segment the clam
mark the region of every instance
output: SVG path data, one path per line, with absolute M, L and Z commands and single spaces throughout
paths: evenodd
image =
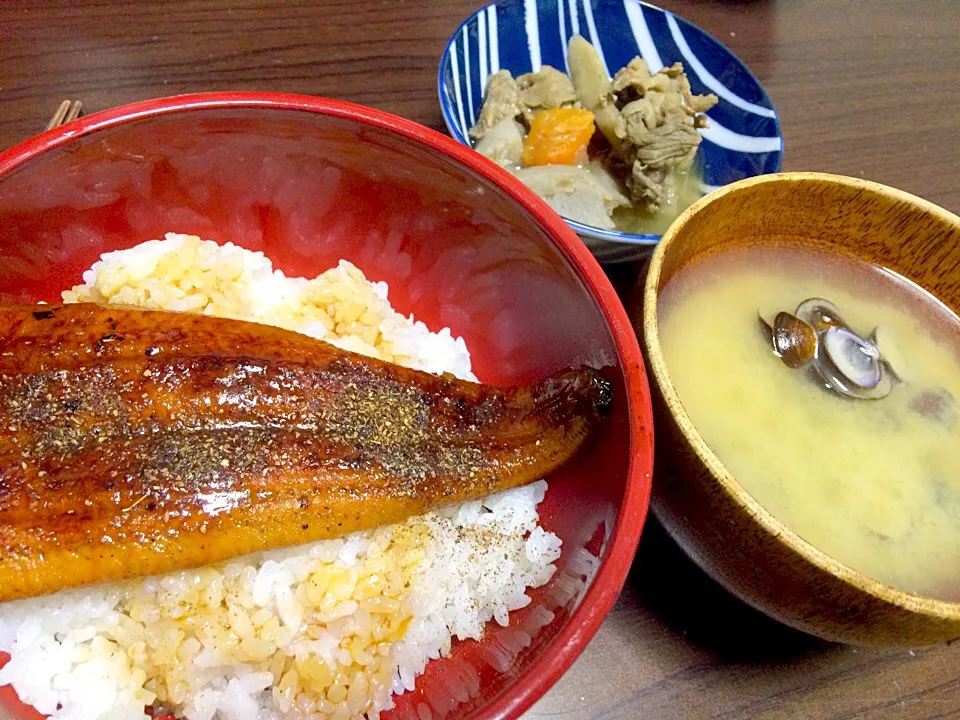
M 765 342 L 772 345 L 773 339 L 773 329 L 769 322 L 764 318 L 762 314 L 758 311 L 757 319 L 760 332 Z
M 778 312 L 773 325 L 772 339 L 775 352 L 789 368 L 796 369 L 801 367 L 815 358 L 817 349 L 817 336 L 813 327 L 796 316 L 786 312 Z
M 874 343 L 861 337 L 847 327 L 833 326 L 820 335 L 820 344 L 814 368 L 821 377 L 833 390 L 845 396 L 860 399 L 880 399 L 890 394 L 894 385 L 892 373 Z
M 879 384 L 882 374 L 882 368 L 880 362 L 880 353 L 876 345 L 869 340 L 865 340 L 847 327 L 833 326 L 823 333 L 822 340 L 825 353 L 836 368 L 852 383 L 865 390 L 873 389 Z
M 848 327 L 842 319 L 838 308 L 831 302 L 822 298 L 809 298 L 798 305 L 795 312 L 796 316 L 811 325 L 817 333 L 823 332 L 832 327 Z
M 850 398 L 868 400 L 878 400 L 887 397 L 892 391 L 894 384 L 892 373 L 888 371 L 883 371 L 877 385 L 870 389 L 865 389 L 858 386 L 845 376 L 828 361 L 814 364 L 816 372 L 824 382 L 828 388 L 841 395 Z
M 889 395 L 898 377 L 883 354 L 877 340 L 877 331 L 865 339 L 845 324 L 837 307 L 824 298 L 810 298 L 800 303 L 795 314 L 779 311 L 772 326 L 758 313 L 761 332 L 767 341 L 772 343 L 775 354 L 790 368 L 797 369 L 810 364 L 814 372 L 828 388 L 845 397 L 860 399 L 880 399 Z

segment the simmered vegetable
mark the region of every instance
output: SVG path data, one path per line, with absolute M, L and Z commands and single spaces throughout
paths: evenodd
M 593 112 L 598 127 L 612 147 L 616 149 L 620 147 L 620 139 L 617 134 L 617 129 L 620 119 L 611 85 L 611 81 L 593 46 L 580 35 L 575 35 L 569 41 L 567 58 L 571 77 L 579 100 L 583 107 Z
M 505 69 L 489 77 L 479 118 L 470 131 L 475 149 L 527 182 L 537 181 L 538 193 L 562 216 L 595 227 L 637 234 L 661 234 L 674 218 L 701 195 L 695 158 L 701 141 L 700 129 L 707 126 L 706 112 L 719 101 L 715 95 L 695 95 L 680 62 L 652 72 L 642 57 L 637 56 L 611 78 L 595 47 L 578 34 L 569 40 L 567 58 L 569 75 L 547 65 L 514 79 Z
M 586 149 L 594 132 L 594 116 L 590 111 L 577 108 L 555 108 L 539 112 L 533 117 L 528 135 L 524 140 L 521 159 L 527 167 L 552 164 L 573 165 L 586 159 Z

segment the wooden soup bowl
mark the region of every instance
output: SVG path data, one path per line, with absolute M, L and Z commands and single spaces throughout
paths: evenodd
M 793 627 L 830 640 L 856 644 L 919 646 L 960 638 L 960 603 L 931 599 L 895 589 L 855 571 L 810 545 L 759 505 L 729 473 L 699 435 L 676 394 L 661 348 L 658 325 L 658 292 L 689 262 L 735 247 L 774 241 L 845 254 L 889 268 L 925 287 L 954 311 L 960 310 L 960 218 L 915 196 L 868 181 L 817 173 L 783 173 L 747 179 L 717 190 L 690 207 L 667 231 L 653 255 L 645 282 L 642 307 L 638 303 L 631 315 L 642 338 L 651 376 L 658 443 L 651 507 L 667 531 L 708 574 L 750 605 Z

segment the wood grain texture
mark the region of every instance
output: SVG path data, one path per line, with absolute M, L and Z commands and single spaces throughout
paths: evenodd
M 281 3 L 222 0 L 171 2 L 6 2 L 0 4 L 0 147 L 10 146 L 41 130 L 62 99 L 79 96 L 88 112 L 147 98 L 200 90 L 261 89 L 326 95 L 379 107 L 439 129 L 443 126 L 436 98 L 436 64 L 449 33 L 481 0 L 300 0 Z M 778 625 L 735 600 L 705 577 L 650 519 L 631 576 L 615 610 L 577 663 L 528 714 L 529 720 L 668 718 L 926 718 L 960 716 L 960 645 L 916 652 L 864 650 L 822 643 Z M 746 62 L 769 91 L 783 122 L 786 170 L 819 170 L 862 177 L 898 187 L 960 213 L 960 114 L 953 108 L 960 83 L 960 6 L 953 0 L 892 0 L 694 1 L 660 3 L 713 34 Z M 617 267 L 613 278 L 623 289 L 632 285 L 637 268 Z

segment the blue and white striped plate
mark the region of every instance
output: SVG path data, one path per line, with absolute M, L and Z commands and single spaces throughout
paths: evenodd
M 751 176 L 780 171 L 783 149 L 779 118 L 765 90 L 743 63 L 712 36 L 673 14 L 635 0 L 498 0 L 466 18 L 450 39 L 441 59 L 438 78 L 439 100 L 449 133 L 460 142 L 470 146 L 467 132 L 479 114 L 486 78 L 500 69 L 509 69 L 514 76 L 539 69 L 545 63 L 567 72 L 565 47 L 570 36 L 580 33 L 594 45 L 611 76 L 638 54 L 642 56 L 652 71 L 682 61 L 695 94 L 716 93 L 720 103 L 708 112 L 710 126 L 701 131 L 704 139 L 698 152 L 704 179 L 703 192 Z M 626 260 L 642 256 L 660 239 L 658 235 L 634 235 L 590 227 L 573 221 L 567 221 L 602 261 Z

